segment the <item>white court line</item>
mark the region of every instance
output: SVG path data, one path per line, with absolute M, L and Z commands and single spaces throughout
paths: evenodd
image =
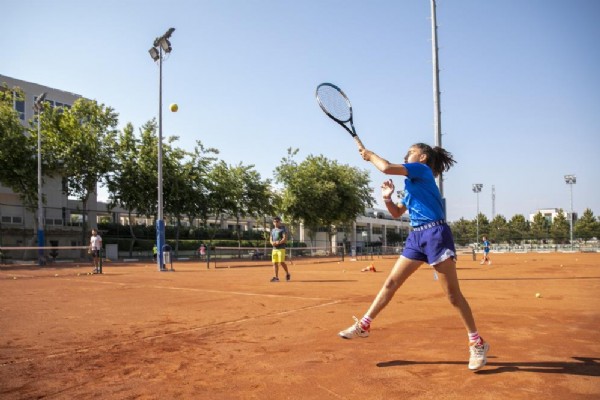
M 67 278 L 62 280 L 82 282 L 114 285 L 123 286 L 127 286 L 135 288 L 145 288 L 162 289 L 209 293 L 224 294 L 230 294 L 246 296 L 254 296 L 274 298 L 282 298 L 306 300 L 325 301 L 331 301 L 331 298 L 309 297 L 294 296 L 277 294 L 259 293 L 248 292 L 226 291 L 198 288 L 188 288 L 168 286 L 152 285 L 143 285 L 109 281 L 85 281 Z
M 95 283 L 122 286 L 130 286 L 136 288 L 148 288 L 189 291 L 213 293 L 226 294 L 234 294 L 248 296 L 260 296 L 276 298 L 289 298 L 305 300 L 322 301 L 326 301 L 325 303 L 317 304 L 274 313 L 241 318 L 233 320 L 220 322 L 208 325 L 185 329 L 178 331 L 165 333 L 127 340 L 118 343 L 122 345 L 129 344 L 143 340 L 149 340 L 156 339 L 209 329 L 213 327 L 233 325 L 243 323 L 250 321 L 276 317 L 313 309 L 330 306 L 340 303 L 343 300 L 335 299 L 315 298 L 257 293 L 213 290 L 196 288 L 184 288 L 167 286 L 145 285 L 138 285 L 119 282 L 101 281 L 83 281 L 79 279 L 62 279 L 70 281 Z M 28 358 L 11 362 L 7 362 L 0 364 L 0 368 L 12 365 L 21 364 L 29 362 L 33 362 L 39 359 L 50 359 L 74 354 L 85 353 L 89 351 L 112 347 L 116 344 L 112 343 L 85 347 L 47 355 L 37 358 Z
M 346 398 L 342 396 L 323 386 L 319 384 L 317 384 L 317 386 L 335 397 L 339 399 L 344 399 Z

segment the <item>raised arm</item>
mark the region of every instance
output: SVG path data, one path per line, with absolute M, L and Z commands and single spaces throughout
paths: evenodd
M 359 151 L 363 159 L 370 162 L 378 169 L 382 172 L 389 175 L 400 175 L 407 176 L 408 172 L 403 164 L 394 164 L 389 162 L 373 152 L 369 150 L 364 148 L 360 148 Z

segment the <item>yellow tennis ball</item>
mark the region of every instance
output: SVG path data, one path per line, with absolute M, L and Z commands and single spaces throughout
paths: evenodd
M 170 106 L 170 110 L 173 112 L 177 112 L 178 110 L 178 105 L 176 103 L 172 103 Z
M 536 293 L 535 297 L 538 298 L 542 297 L 541 296 L 541 293 Z

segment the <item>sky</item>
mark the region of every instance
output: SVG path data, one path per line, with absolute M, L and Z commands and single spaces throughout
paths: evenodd
M 158 118 L 159 66 L 147 54 L 155 39 L 173 26 L 172 51 L 163 62 L 163 136 L 179 136 L 176 146 L 192 150 L 197 140 L 220 151 L 219 158 L 231 165 L 254 165 L 263 179 L 271 178 L 289 148 L 298 149 L 298 163 L 310 155 L 322 155 L 339 163 L 369 171 L 378 207 L 385 208 L 378 187 L 387 177 L 360 157 L 354 142 L 342 128 L 324 115 L 318 106 L 313 92 L 320 82 L 331 82 L 341 87 L 352 100 L 355 127 L 365 146 L 392 162 L 402 162 L 407 149 L 415 142 L 435 143 L 434 125 L 431 2 L 426 0 L 171 0 L 167 2 L 151 0 L 25 0 L 3 1 L 0 31 L 0 74 L 79 94 L 113 108 L 119 115 L 119 128 L 131 122 L 137 129 L 153 118 Z M 478 210 L 490 219 L 494 215 L 528 215 L 542 208 L 571 208 L 580 215 L 587 207 L 600 216 L 600 73 L 600 0 L 438 0 L 437 13 L 441 101 L 442 146 L 453 154 L 458 163 L 443 177 L 448 220 L 474 219 Z M 566 174 L 575 174 L 578 181 L 572 188 L 563 180 Z M 474 183 L 484 184 L 479 196 L 471 190 Z M 167 110 L 171 102 L 180 105 L 177 114 Z M 403 178 L 395 177 L 396 187 L 401 190 Z

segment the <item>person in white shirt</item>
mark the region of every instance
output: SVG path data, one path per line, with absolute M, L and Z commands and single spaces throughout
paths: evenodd
M 96 229 L 92 229 L 91 234 L 90 242 L 89 251 L 93 258 L 94 269 L 92 273 L 102 273 L 101 266 L 101 259 L 100 261 L 102 246 L 102 237 L 98 234 Z

